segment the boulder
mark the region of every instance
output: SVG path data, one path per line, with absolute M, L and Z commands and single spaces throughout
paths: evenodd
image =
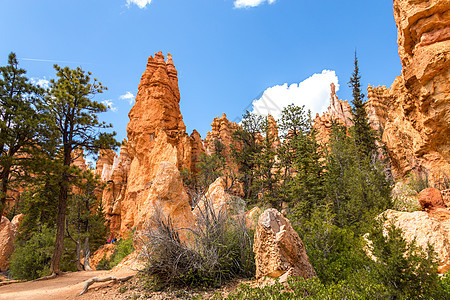
M 209 186 L 206 192 L 204 197 L 198 203 L 194 210 L 194 214 L 196 217 L 200 213 L 200 209 L 203 210 L 205 209 L 205 201 L 209 201 L 209 203 L 217 214 L 219 211 L 229 214 L 233 216 L 243 216 L 245 209 L 245 202 L 241 198 L 234 196 L 230 194 L 226 191 L 226 183 L 224 177 L 219 177 Z
M 424 210 L 429 211 L 433 210 L 437 208 L 445 208 L 445 206 L 441 193 L 438 189 L 434 188 L 428 188 L 423 190 L 419 193 L 419 195 L 418 200 Z
M 282 214 L 275 209 L 268 209 L 261 214 L 259 218 L 255 235 L 254 248 L 256 267 L 256 278 L 260 279 L 265 277 L 286 279 L 287 276 L 300 276 L 304 278 L 311 278 L 317 276 L 310 262 L 303 243 L 298 235 L 293 228 L 289 220 L 285 218 Z
M 17 230 L 16 226 L 9 221 L 5 216 L 1 216 L 0 223 L 0 272 L 3 272 L 9 269 L 9 260 L 14 250 L 14 242 L 16 231 Z

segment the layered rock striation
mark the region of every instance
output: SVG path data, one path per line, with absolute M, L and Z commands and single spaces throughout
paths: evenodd
M 373 125 L 381 130 L 382 138 L 390 158 L 394 175 L 403 176 L 413 170 L 426 170 L 433 182 L 438 182 L 444 174 L 450 175 L 450 34 L 450 0 L 417 1 L 409 0 L 394 0 L 394 15 L 398 31 L 399 53 L 403 69 L 401 76 L 397 77 L 390 88 L 382 87 L 368 87 L 367 109 Z

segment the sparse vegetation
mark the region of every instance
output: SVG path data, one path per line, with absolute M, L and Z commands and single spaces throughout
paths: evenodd
M 175 228 L 171 219 L 163 216 L 161 212 L 157 210 L 154 215 L 150 226 L 142 237 L 144 259 L 147 266 L 143 272 L 153 284 L 153 288 L 158 288 L 170 285 L 197 287 L 218 286 L 235 277 L 251 277 L 254 273 L 254 264 L 252 248 L 253 238 L 245 224 L 245 220 L 240 216 L 230 216 L 223 210 L 216 212 L 207 200 L 205 206 L 200 208 L 196 227 L 191 230 Z
M 409 180 L 409 185 L 412 189 L 418 193 L 419 193 L 423 190 L 430 187 L 429 183 L 428 172 L 425 170 L 417 170 L 412 172 L 411 172 L 408 178 Z
M 97 270 L 109 270 L 119 264 L 123 259 L 134 251 L 133 236 L 131 233 L 128 238 L 119 240 L 116 242 L 117 248 L 109 258 L 106 258 L 106 253 L 103 257 L 98 263 L 96 267 Z

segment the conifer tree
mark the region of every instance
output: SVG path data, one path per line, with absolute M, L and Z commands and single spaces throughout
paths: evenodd
M 273 145 L 278 137 L 274 136 L 270 129 L 268 117 L 265 117 L 261 126 L 261 133 L 259 133 L 259 138 L 258 143 L 260 150 L 253 156 L 253 162 L 256 166 L 254 170 L 254 177 L 255 177 L 252 188 L 263 201 L 275 208 L 280 208 L 282 200 L 278 197 L 279 171 L 274 169 L 275 164 L 276 150 Z
M 361 77 L 359 72 L 358 59 L 355 51 L 354 66 L 354 70 L 350 79 L 349 85 L 352 89 L 352 100 L 353 108 L 352 112 L 353 116 L 352 120 L 354 125 L 354 134 L 355 142 L 360 153 L 366 156 L 371 156 L 376 150 L 375 137 L 375 133 L 371 127 L 368 120 L 367 113 L 365 108 L 364 95 L 361 89 L 361 82 L 360 84 Z
M 391 186 L 388 180 L 381 164 L 377 162 L 373 163 L 372 160 L 360 155 L 358 145 L 352 136 L 348 136 L 346 127 L 335 123 L 332 126 L 332 132 L 329 141 L 325 176 L 327 201 L 332 204 L 333 215 L 335 213 L 335 224 L 342 228 L 350 228 L 359 234 L 367 230 L 370 223 L 381 212 L 391 207 Z
M 80 179 L 76 184 L 75 193 L 70 197 L 69 206 L 70 207 L 66 222 L 68 227 L 66 231 L 70 239 L 75 245 L 76 266 L 78 271 L 86 270 L 87 271 L 91 270 L 90 263 L 90 253 L 103 244 L 107 233 L 106 223 L 101 203 L 97 198 L 95 194 L 95 190 L 101 188 L 101 184 L 92 171 L 93 170 L 80 171 Z M 83 254 L 84 260 L 81 264 L 81 250 L 84 244 Z
M 296 207 L 297 213 L 301 213 L 305 218 L 309 219 L 314 209 L 320 205 L 324 204 L 325 194 L 325 179 L 323 157 L 323 153 L 321 148 L 316 139 L 316 131 L 312 128 L 308 133 L 297 135 L 292 141 L 293 149 L 295 149 L 294 167 L 295 171 L 295 175 L 289 187 L 291 199 Z
M 245 198 L 250 199 L 255 196 L 252 189 L 255 176 L 255 171 L 258 165 L 254 158 L 261 152 L 261 146 L 257 139 L 263 129 L 264 117 L 253 114 L 248 111 L 243 115 L 242 124 L 242 128 L 234 131 L 232 137 L 235 142 L 231 147 L 231 153 L 234 160 L 238 166 L 242 181 Z
M 57 228 L 55 247 L 50 270 L 52 274 L 60 274 L 60 262 L 63 251 L 66 213 L 70 189 L 72 184 L 74 167 L 71 167 L 73 160 L 73 151 L 77 149 L 83 149 L 89 152 L 95 152 L 102 148 L 111 148 L 119 145 L 114 139 L 115 132 L 111 133 L 99 132 L 112 126 L 98 120 L 98 114 L 107 110 L 106 106 L 91 99 L 95 94 L 102 93 L 106 88 L 95 79 L 91 80 L 91 72 L 85 73 L 81 68 L 71 69 L 67 67 L 62 68 L 55 64 L 57 80 L 52 79 L 49 94 L 46 98 L 46 105 L 52 116 L 55 124 L 54 130 L 60 135 L 58 149 L 61 154 L 62 164 L 61 174 L 58 183 L 59 194 L 58 199 L 58 208 L 56 222 L 56 230 Z
M 25 162 L 30 158 L 29 154 L 32 147 L 36 145 L 38 141 L 42 139 L 39 135 L 43 132 L 43 116 L 40 110 L 43 90 L 31 83 L 25 75 L 26 71 L 18 67 L 18 61 L 15 53 L 10 53 L 8 59 L 8 65 L 4 67 L 0 67 L 0 179 L 1 183 L 0 196 L 0 216 L 2 215 L 6 204 L 8 190 L 12 182 L 23 179 Z

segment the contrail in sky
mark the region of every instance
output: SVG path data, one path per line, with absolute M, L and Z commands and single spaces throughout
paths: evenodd
M 61 63 L 66 63 L 83 64 L 90 64 L 88 63 L 80 62 L 70 61 L 66 61 L 52 60 L 44 59 L 26 58 L 20 58 L 18 59 L 29 61 L 44 62 Z

